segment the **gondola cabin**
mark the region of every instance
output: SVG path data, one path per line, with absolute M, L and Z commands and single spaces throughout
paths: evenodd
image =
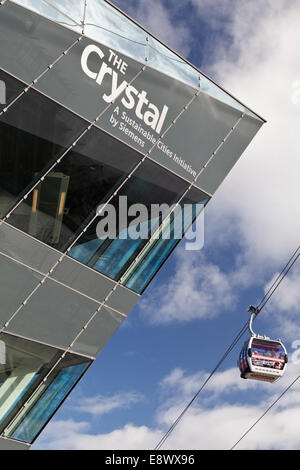
M 270 338 L 262 337 L 252 336 L 245 342 L 240 354 L 238 364 L 242 378 L 262 381 L 273 382 L 280 378 L 284 373 L 288 359 L 286 349 L 280 340 L 271 340 Z

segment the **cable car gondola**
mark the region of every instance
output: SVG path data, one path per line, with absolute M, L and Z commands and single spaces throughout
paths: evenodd
M 249 310 L 251 314 L 249 322 L 249 328 L 251 335 L 249 339 L 244 344 L 239 357 L 238 364 L 242 378 L 262 381 L 273 382 L 280 378 L 284 373 L 288 359 L 286 350 L 283 344 L 279 339 L 273 340 L 265 336 L 261 336 L 254 333 L 252 329 L 252 323 L 254 316 L 258 314 L 259 310 L 251 306 Z

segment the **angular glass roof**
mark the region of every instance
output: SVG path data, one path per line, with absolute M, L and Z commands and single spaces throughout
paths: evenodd
M 262 119 L 211 80 L 194 66 L 173 51 L 122 12 L 116 7 L 105 0 L 13 0 L 13 1 L 75 31 L 83 34 L 107 46 L 117 50 L 132 58 L 193 87 L 251 116 Z

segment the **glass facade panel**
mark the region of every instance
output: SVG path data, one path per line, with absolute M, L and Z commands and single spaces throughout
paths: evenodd
M 141 158 L 139 154 L 96 128 L 92 128 L 77 144 L 73 151 L 69 152 L 31 193 L 29 197 L 20 205 L 10 217 L 9 222 L 13 225 L 46 243 L 60 250 L 64 251 L 79 231 L 80 233 L 88 218 L 95 215 L 97 207 L 101 202 L 106 201 Z
M 13 438 L 32 443 L 34 439 L 51 418 L 56 411 L 86 370 L 91 361 L 87 361 L 82 358 L 75 359 L 69 354 L 72 359 L 67 362 L 74 365 L 68 365 L 64 362 L 58 366 L 56 371 L 50 377 L 47 383 L 46 382 L 30 402 L 31 407 L 29 411 L 24 412 L 8 430 L 6 434 Z
M 221 101 L 222 102 L 227 104 L 243 112 L 246 112 L 247 110 L 245 107 L 215 84 L 207 78 L 205 76 L 201 75 L 200 84 L 200 89 L 205 93 Z
M 14 205 L 20 196 L 24 195 L 41 174 L 64 152 L 87 125 L 85 121 L 33 90 L 29 90 L 5 113 L 0 118 L 0 216 L 3 217 L 8 210 Z M 22 220 L 24 216 L 21 208 L 15 212 L 15 218 Z
M 115 284 L 112 280 L 108 279 L 97 272 L 79 263 L 72 258 L 68 257 L 65 257 L 56 267 L 52 273 L 51 277 L 78 291 L 87 295 L 102 303 L 110 291 L 114 288 Z
M 91 362 L 85 358 L 70 353 L 60 362 L 42 385 L 43 380 L 60 357 L 63 352 L 54 348 L 7 334 L 0 334 L 0 431 L 6 430 L 3 435 L 31 443 L 57 409 Z M 12 424 L 7 426 L 19 412 L 20 412 Z M 24 410 L 20 411 L 25 404 Z
M 50 366 L 57 354 L 57 350 L 46 346 L 37 344 L 11 335 L 0 334 L 0 349 L 1 347 L 0 362 L 0 428 L 2 430 L 16 412 L 20 409 L 29 393 L 33 391 L 35 387 L 40 381 L 42 376 L 46 374 L 49 370 Z
M 121 282 L 125 286 L 140 294 L 141 294 L 180 240 L 186 232 L 189 227 L 199 214 L 208 200 L 207 195 L 196 189 L 192 188 L 188 193 L 181 201 L 179 206 L 165 221 L 159 228 L 147 245 L 130 270 Z
M 5 450 L 15 451 L 16 450 L 28 450 L 30 446 L 30 444 L 23 442 L 6 438 L 0 436 L 0 451 Z
M 98 307 L 99 303 L 88 298 L 48 278 L 45 282 L 36 290 L 26 303 L 10 322 L 6 328 L 7 332 L 36 340 L 60 348 L 67 349 L 75 337 L 87 323 Z
M 168 167 L 172 171 L 186 179 L 193 182 L 195 178 L 201 169 L 220 145 L 233 126 L 237 123 L 241 116 L 241 112 L 203 93 L 198 95 L 183 114 L 178 119 L 156 146 L 151 151 L 150 158 Z M 166 148 L 170 153 L 170 159 L 166 154 Z
M 43 276 L 34 271 L 0 254 L 0 297 L 1 301 L 0 316 L 0 329 L 9 320 L 21 304 L 39 283 Z
M 195 91 L 188 86 L 176 80 L 172 80 L 165 75 L 149 68 L 146 68 L 141 75 L 136 78 L 134 82 L 134 86 L 136 90 L 144 90 L 136 100 L 136 105 L 132 109 L 128 109 L 128 105 L 122 96 L 116 99 L 112 109 L 107 109 L 96 124 L 98 126 L 139 151 L 145 154 L 153 147 L 160 137 L 177 117 L 194 96 Z M 166 161 L 170 159 L 169 155 L 165 154 Z
M 258 116 L 251 112 L 251 111 L 229 94 L 203 75 L 201 75 L 200 82 L 200 89 L 205 93 L 236 109 L 246 113 L 250 116 L 254 117 L 257 120 Z
M 0 23 L 0 60 L 1 68 L 23 80 L 28 83 L 35 79 L 51 65 L 68 48 L 77 40 L 79 33 L 75 32 L 38 15 L 31 11 L 9 1 L 7 1 L 1 6 Z M 38 3 L 44 3 L 40 0 Z
M 182 59 L 154 38 L 150 36 L 149 39 L 149 55 L 148 62 L 149 66 L 153 67 L 161 72 L 166 74 L 173 78 L 181 81 L 195 88 L 199 89 L 200 79 L 200 72 L 199 72 L 188 64 Z
M 98 355 L 122 323 L 125 317 L 114 311 L 108 308 L 103 306 L 90 323 L 85 331 L 79 337 L 72 347 L 72 351 L 88 355 L 96 358 Z
M 126 288 L 119 284 L 110 295 L 106 301 L 106 305 L 117 311 L 122 313 L 128 315 L 134 307 L 140 298 L 140 296 L 132 291 Z
M 246 115 L 245 115 L 229 136 L 225 142 L 201 174 L 195 179 L 195 184 L 205 191 L 213 194 L 234 166 L 248 145 L 260 128 L 263 122 Z
M 60 0 L 59 2 L 56 0 L 45 0 L 47 1 L 39 0 L 14 0 L 14 2 L 19 4 L 24 7 L 28 8 L 42 15 L 55 21 L 76 31 L 81 32 L 82 28 L 81 23 L 83 19 L 84 0 L 78 0 L 75 2 L 72 0 Z
M 52 249 L 43 244 L 40 243 L 36 240 L 6 223 L 4 221 L 0 226 L 0 251 L 5 254 L 34 269 L 46 274 L 54 265 L 61 256 L 60 252 Z
M 85 34 L 101 43 L 113 48 L 120 52 L 125 54 L 143 63 L 145 62 L 146 52 L 146 33 L 117 10 L 103 1 L 97 0 L 88 0 L 85 27 Z
M 26 86 L 26 85 L 0 69 L 0 112 L 22 91 Z
M 96 45 L 93 40 L 85 35 L 75 46 L 70 49 L 63 59 L 58 61 L 53 68 L 37 81 L 35 88 L 76 113 L 92 122 L 105 110 L 112 107 L 112 102 L 117 96 L 126 95 L 127 85 L 131 80 L 134 84 L 134 79 L 142 70 L 143 64 L 134 60 L 129 57 L 125 58 L 126 65 L 122 62 L 122 58 L 116 59 L 119 53 L 102 44 Z M 126 68 L 124 73 L 123 65 Z
M 164 169 L 149 161 L 145 161 L 132 176 L 127 184 L 123 186 L 116 197 L 112 199 L 108 216 L 104 212 L 89 228 L 78 241 L 69 254 L 76 259 L 82 262 L 115 280 L 119 279 L 147 242 L 150 232 L 160 225 L 161 215 L 153 214 L 151 205 L 167 204 L 167 213 L 169 207 L 177 201 L 187 188 L 187 183 Z M 99 238 L 99 223 L 106 227 L 106 218 L 115 214 L 115 220 L 110 220 L 116 223 L 116 228 L 115 232 Z

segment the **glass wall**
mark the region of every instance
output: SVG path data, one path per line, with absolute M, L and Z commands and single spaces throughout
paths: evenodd
M 138 293 L 141 294 L 150 282 L 170 254 L 200 213 L 208 201 L 207 195 L 193 187 L 182 200 L 175 210 L 170 214 L 149 241 L 140 255 L 121 281 L 121 284 Z
M 68 353 L 64 359 L 60 361 L 44 383 L 43 380 L 62 355 L 62 351 L 8 334 L 1 333 L 0 338 L 0 431 L 6 436 L 31 443 L 53 415 L 92 361 L 83 357 Z
M 124 185 L 120 187 L 129 173 L 134 169 L 142 157 L 139 153 L 94 126 L 78 140 L 75 146 L 70 146 L 87 127 L 88 123 L 31 88 L 27 93 L 20 97 L 8 111 L 0 116 L 0 134 L 1 142 L 0 165 L 0 212 L 2 218 L 17 204 L 7 220 L 13 226 L 63 252 L 82 234 L 70 252 L 70 256 L 112 279 L 119 280 L 145 247 L 147 255 L 143 252 L 143 262 L 135 263 L 130 279 L 126 277 L 124 284 L 137 292 L 141 292 L 176 244 L 175 240 L 148 242 L 188 187 L 188 183 L 150 160 L 145 160 Z M 106 227 L 107 212 L 102 213 L 84 232 L 85 227 L 95 218 L 99 206 L 109 200 L 116 190 L 118 194 L 109 202 L 115 213 L 113 234 L 98 235 L 99 226 Z M 22 83 L 9 76 L 7 95 L 11 96 L 19 90 Z M 204 204 L 205 195 L 197 195 L 194 202 Z M 125 206 L 126 221 L 120 219 L 120 215 Z M 171 218 L 167 223 L 171 228 L 175 222 Z M 153 207 L 161 208 L 157 213 L 153 212 Z M 18 202 L 26 193 L 26 197 L 20 204 Z M 55 161 L 64 154 L 60 162 Z M 189 220 L 187 215 L 183 218 Z
M 91 39 L 114 49 L 120 53 L 133 59 L 146 64 L 158 71 L 202 91 L 240 110 L 244 110 L 249 116 L 254 114 L 222 89 L 176 53 L 172 51 L 160 41 L 139 26 L 116 8 L 102 0 L 87 0 L 85 8 L 85 0 L 14 0 L 14 2 L 54 21 L 62 26 L 81 33 L 84 25 L 84 34 Z
M 63 252 L 67 249 L 96 215 L 97 208 L 104 203 L 118 190 L 118 194 L 109 202 L 116 215 L 114 236 L 99 237 L 99 224 L 105 226 L 106 216 L 105 212 L 95 220 L 70 251 L 70 256 L 115 280 L 119 280 L 128 268 L 148 243 L 151 237 L 188 187 L 188 183 L 151 161 L 146 160 L 119 190 L 121 184 L 142 158 L 140 154 L 96 127 L 92 127 L 60 161 L 55 164 L 87 126 L 85 121 L 34 90 L 29 90 L 5 113 L 0 117 L 1 152 L 0 157 L 0 208 L 2 217 L 27 193 L 26 198 L 13 210 L 8 220 L 10 224 L 49 245 Z M 159 247 L 157 243 L 147 250 L 147 260 L 136 269 L 135 280 L 126 280 L 126 285 L 137 292 L 141 292 L 151 275 L 149 267 L 152 262 L 154 273 L 173 247 L 173 242 L 165 243 Z M 20 89 L 21 83 L 9 76 L 3 75 L 8 81 L 8 93 L 10 97 Z M 126 200 L 126 210 L 130 209 L 124 222 L 119 219 Z M 146 212 L 138 217 L 140 204 Z M 161 207 L 161 211 L 153 213 L 153 206 Z M 38 180 L 51 168 L 38 184 Z M 156 262 L 152 258 L 156 252 Z
M 96 128 L 91 128 L 69 153 L 61 161 L 30 194 L 26 200 L 19 205 L 9 218 L 9 223 L 57 249 L 64 251 L 88 220 L 95 215 L 97 207 L 102 201 L 106 201 L 141 158 L 138 153 Z
M 116 197 L 112 199 L 110 206 L 94 221 L 72 249 L 69 255 L 113 279 L 118 280 L 137 256 L 149 239 L 151 233 L 157 229 L 170 210 L 170 206 L 177 202 L 188 186 L 186 182 L 151 161 L 146 160 L 138 169 L 121 189 Z M 112 230 L 109 232 L 110 221 Z M 104 231 L 107 227 L 107 235 Z
M 62 155 L 65 151 L 88 125 L 84 120 L 35 91 L 31 89 L 11 106 L 8 111 L 0 116 L 0 140 L 1 144 L 0 155 L 0 216 L 3 217 L 7 212 L 53 162 Z M 19 86 L 19 82 L 10 77 L 10 89 L 15 85 L 15 89 Z M 18 214 L 21 218 L 23 214 L 19 210 Z

